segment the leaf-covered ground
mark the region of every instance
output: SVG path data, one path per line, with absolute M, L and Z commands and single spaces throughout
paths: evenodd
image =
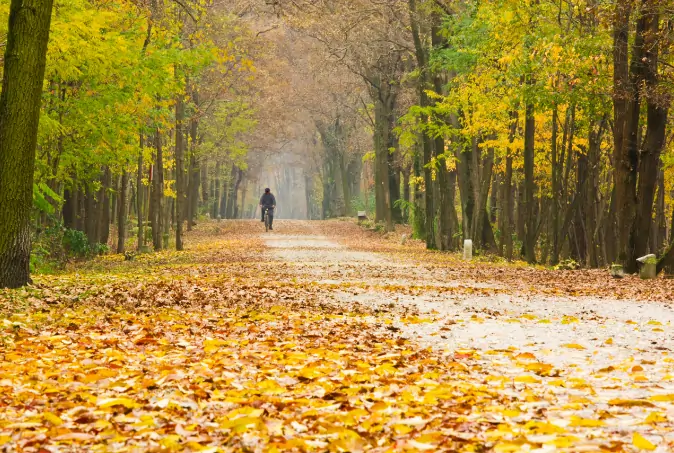
M 383 239 L 348 222 L 278 222 L 276 233 L 263 235 L 257 222 L 204 223 L 188 236 L 188 251 L 141 255 L 131 262 L 115 255 L 74 267 L 63 275 L 38 277 L 30 289 L 0 292 L 0 451 L 46 452 L 67 451 L 474 451 L 671 451 L 674 447 L 674 342 L 670 335 L 674 312 L 667 301 L 674 300 L 674 285 L 669 281 L 611 280 L 605 272 L 551 271 L 488 262 L 464 263 L 457 256 L 426 251 L 414 241 L 401 245 L 397 234 Z

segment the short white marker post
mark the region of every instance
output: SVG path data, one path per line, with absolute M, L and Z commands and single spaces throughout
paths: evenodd
M 655 254 L 650 254 L 639 258 L 636 260 L 642 265 L 639 274 L 642 279 L 655 279 L 657 276 L 657 258 Z
M 472 240 L 468 239 L 467 239 L 465 240 L 464 241 L 464 247 L 463 256 L 464 260 L 471 260 L 472 258 L 472 249 L 473 245 Z

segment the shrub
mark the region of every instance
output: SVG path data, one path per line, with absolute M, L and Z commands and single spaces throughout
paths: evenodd
M 67 262 L 74 259 L 85 259 L 104 254 L 109 252 L 109 245 L 100 243 L 90 244 L 85 233 L 81 231 L 67 228 L 59 223 L 55 224 L 43 230 L 39 230 L 35 232 L 33 240 L 30 264 L 32 272 L 50 273 L 60 269 L 64 269 Z
M 74 257 L 83 258 L 87 256 L 90 252 L 89 242 L 87 237 L 84 232 L 72 229 L 64 229 L 63 239 L 62 244 L 68 257 Z

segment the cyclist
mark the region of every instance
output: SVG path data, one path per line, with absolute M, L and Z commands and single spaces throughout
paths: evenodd
M 261 221 L 264 222 L 265 211 L 268 211 L 269 221 L 269 226 L 270 230 L 273 230 L 272 226 L 274 209 L 276 205 L 276 201 L 274 196 L 271 192 L 269 188 L 265 188 L 265 192 L 262 196 L 260 200 L 259 205 L 261 209 Z

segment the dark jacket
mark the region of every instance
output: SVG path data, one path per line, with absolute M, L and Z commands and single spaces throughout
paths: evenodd
M 262 207 L 269 208 L 273 207 L 276 205 L 276 201 L 274 195 L 270 193 L 266 193 L 264 194 L 263 194 L 260 200 L 260 204 Z

